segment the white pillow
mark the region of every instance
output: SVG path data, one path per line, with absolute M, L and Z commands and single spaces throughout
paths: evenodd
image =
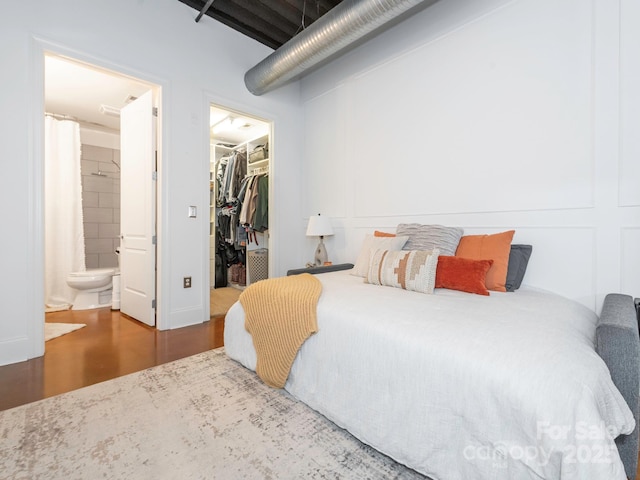
M 382 237 L 376 237 L 369 233 L 365 238 L 362 245 L 358 258 L 354 267 L 350 273 L 353 275 L 365 278 L 368 273 L 370 260 L 372 252 L 379 250 L 388 250 L 392 251 L 401 250 L 409 238 L 408 236 Z
M 378 250 L 373 253 L 371 257 L 368 275 L 364 278 L 367 283 L 394 287 L 427 294 L 433 294 L 439 254 L 438 248 L 431 251 L 396 251 Z

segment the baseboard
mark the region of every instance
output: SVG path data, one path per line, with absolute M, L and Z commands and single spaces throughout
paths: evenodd
M 196 308 L 187 308 L 179 310 L 174 310 L 169 316 L 169 322 L 167 322 L 167 329 L 175 329 L 202 323 L 206 320 L 205 317 L 204 309 L 200 307 Z
M 29 340 L 26 336 L 22 336 L 6 340 L 0 341 L 0 366 L 2 366 L 25 361 L 29 359 L 30 344 Z

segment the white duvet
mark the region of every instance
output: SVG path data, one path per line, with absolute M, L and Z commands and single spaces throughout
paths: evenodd
M 612 382 L 607 367 L 594 350 L 596 315 L 581 305 L 554 294 L 525 288 L 513 293 L 492 292 L 490 297 L 440 289 L 429 295 L 362 283 L 363 279 L 343 271 L 317 275 L 324 288 L 317 307 L 319 331 L 305 342 L 298 354 L 285 387 L 287 391 L 368 444 L 404 464 L 437 480 L 476 479 L 626 479 L 613 438 L 633 430 L 634 420 L 628 406 Z M 244 329 L 244 312 L 237 302 L 226 316 L 224 341 L 227 355 L 255 371 L 256 357 L 250 334 Z

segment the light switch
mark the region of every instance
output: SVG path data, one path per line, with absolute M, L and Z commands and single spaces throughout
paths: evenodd
M 191 218 L 196 218 L 197 214 L 197 210 L 196 206 L 189 206 L 188 211 L 188 217 Z

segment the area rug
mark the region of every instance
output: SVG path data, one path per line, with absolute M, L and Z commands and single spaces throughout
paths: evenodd
M 47 341 L 74 331 L 86 326 L 86 324 L 55 323 L 45 322 L 44 327 L 44 331 L 45 341 Z
M 425 477 L 366 446 L 319 414 L 281 390 L 273 389 L 262 383 L 255 374 L 227 357 L 221 348 L 54 397 L 0 412 L 0 476 L 4 479 L 83 479 L 87 478 L 134 479 L 421 479 Z

